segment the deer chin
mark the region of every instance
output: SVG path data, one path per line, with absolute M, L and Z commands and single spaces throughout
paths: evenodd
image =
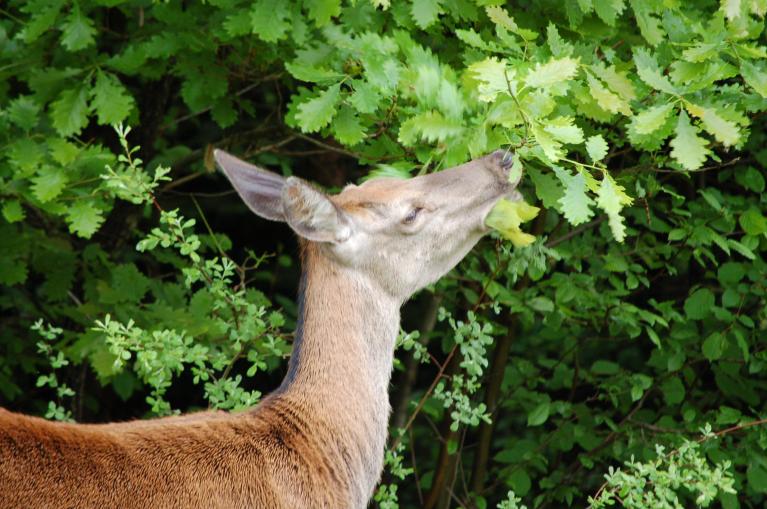
M 519 202 L 524 200 L 523 196 L 517 189 L 512 187 L 513 188 L 508 189 L 496 196 L 488 200 L 483 206 L 481 217 L 480 230 L 483 234 L 489 232 L 491 228 L 490 228 L 485 224 L 488 216 L 491 211 L 500 200 L 505 199 L 512 202 Z
M 511 191 L 507 192 L 505 196 L 502 198 L 504 198 L 512 202 L 519 202 L 524 200 L 524 198 L 522 194 L 516 189 L 512 189 Z

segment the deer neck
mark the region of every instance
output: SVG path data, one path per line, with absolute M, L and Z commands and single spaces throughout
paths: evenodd
M 343 266 L 321 254 L 315 244 L 304 246 L 302 276 L 299 291 L 299 315 L 293 352 L 289 364 L 288 373 L 281 389 L 286 390 L 313 387 L 313 396 L 322 398 L 324 392 L 336 400 L 341 393 L 351 396 L 378 396 L 388 401 L 388 391 L 395 343 L 399 328 L 399 310 L 402 302 L 355 269 Z
M 399 329 L 399 309 L 402 302 L 356 270 L 341 265 L 323 255 L 315 244 L 304 246 L 302 280 L 299 292 L 299 320 L 287 375 L 277 393 L 313 413 L 338 435 L 350 442 L 350 450 L 358 452 L 359 461 L 353 461 L 362 477 L 365 490 L 372 490 L 380 475 L 387 432 L 389 411 L 388 387 L 390 379 L 395 342 Z

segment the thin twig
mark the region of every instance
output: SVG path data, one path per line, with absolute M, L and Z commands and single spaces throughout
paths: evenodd
M 595 219 L 590 222 L 575 228 L 566 234 L 556 239 L 549 240 L 546 244 L 546 248 L 552 248 L 584 232 L 585 231 L 598 225 L 607 219 L 607 216 L 603 215 Z
M 427 390 L 419 401 L 415 409 L 411 414 L 403 429 L 408 430 L 416 417 L 420 412 L 426 401 L 429 397 L 442 377 L 446 368 L 449 364 L 459 345 L 455 344 L 448 354 L 445 360 L 439 370 L 436 376 Z M 390 448 L 390 449 L 395 451 L 401 440 L 399 436 L 394 442 Z
M 217 380 L 226 380 L 231 372 L 235 364 L 239 359 L 243 357 L 244 353 L 244 343 L 240 348 L 240 349 L 227 366 L 222 374 Z
M 246 86 L 238 91 L 234 95 L 237 97 L 241 96 L 253 89 L 268 81 L 272 81 L 280 78 L 284 74 L 281 72 L 268 75 L 261 79 Z M 204 109 L 184 115 L 165 124 L 160 128 L 163 130 L 176 125 L 187 120 L 194 118 L 210 111 L 213 107 L 213 104 Z
M 330 151 L 334 152 L 351 157 L 355 159 L 361 159 L 366 157 L 364 155 L 349 151 L 342 148 L 331 145 L 320 141 L 312 137 L 296 132 L 295 135 L 300 138 L 306 141 L 316 145 Z M 381 158 L 382 160 L 387 158 Z

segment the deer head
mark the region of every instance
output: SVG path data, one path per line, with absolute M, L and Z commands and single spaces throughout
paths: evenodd
M 339 264 L 365 274 L 392 296 L 403 301 L 418 290 L 438 279 L 456 265 L 486 232 L 485 217 L 500 198 L 520 199 L 515 189 L 518 182 L 508 183 L 508 171 L 511 165 L 511 155 L 500 150 L 489 155 L 450 169 L 409 179 L 383 178 L 371 179 L 360 185 L 349 184 L 337 195 L 327 195 L 300 178 L 292 177 L 285 178 L 242 161 L 223 151 L 215 150 L 214 158 L 243 200 L 253 212 L 266 219 L 286 222 L 300 237 L 316 244 L 324 255 Z
M 288 373 L 281 386 L 251 411 L 234 414 L 206 414 L 155 421 L 100 426 L 52 423 L 0 410 L 0 506 L 5 507 L 285 507 L 366 508 L 382 472 L 389 411 L 388 390 L 401 304 L 414 292 L 439 278 L 456 264 L 485 232 L 484 219 L 501 196 L 517 197 L 514 183 L 507 182 L 511 158 L 500 151 L 452 169 L 405 180 L 374 179 L 330 197 L 297 177 L 284 178 L 248 164 L 218 150 L 214 157 L 250 209 L 266 219 L 286 222 L 304 240 L 305 262 L 298 321 Z

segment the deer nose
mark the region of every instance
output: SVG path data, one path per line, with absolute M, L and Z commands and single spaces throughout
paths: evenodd
M 499 149 L 492 153 L 489 157 L 491 165 L 499 175 L 505 182 L 508 182 L 509 173 L 513 163 L 513 153 L 509 150 Z M 518 184 L 518 180 L 515 182 L 509 182 L 514 188 Z
M 510 150 L 498 149 L 491 154 L 490 158 L 493 164 L 498 166 L 502 171 L 507 172 L 509 171 L 513 163 L 513 155 Z

